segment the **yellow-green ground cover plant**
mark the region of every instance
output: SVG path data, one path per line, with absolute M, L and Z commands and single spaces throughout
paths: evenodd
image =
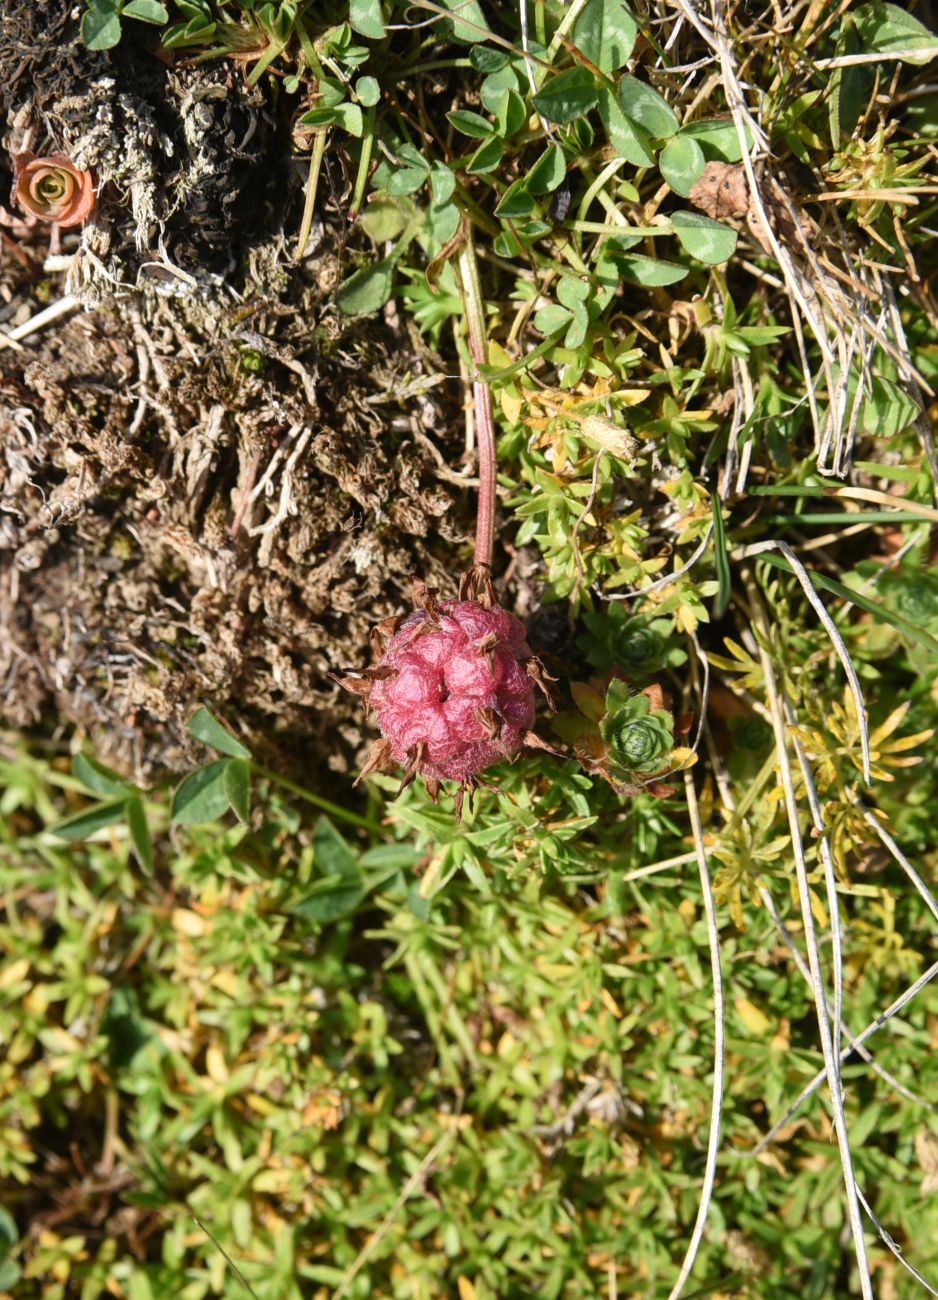
M 330 204 L 347 219 L 334 306 L 347 322 L 398 312 L 462 397 L 468 453 L 479 448 L 481 547 L 453 547 L 453 576 L 490 556 L 501 603 L 523 622 L 556 708 L 538 705 L 541 748 L 487 768 L 470 802 L 436 770 L 430 787 L 370 765 L 358 788 L 269 765 L 246 717 L 192 698 L 189 729 L 203 761 L 183 777 L 143 783 L 102 763 L 79 729 L 54 726 L 2 738 L 0 852 L 0 1292 L 32 1300 L 404 1297 L 899 1297 L 938 1293 L 938 793 L 934 755 L 938 708 L 938 465 L 933 444 L 938 318 L 934 297 L 938 46 L 925 5 L 596 0 L 444 3 L 85 0 L 70 39 L 116 53 L 141 40 L 167 58 L 227 65 L 290 117 L 305 168 L 305 208 L 291 239 L 297 257 Z

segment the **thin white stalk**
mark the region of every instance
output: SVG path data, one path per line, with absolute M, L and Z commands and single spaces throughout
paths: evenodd
M 817 614 L 829 636 L 847 677 L 856 706 L 859 730 L 864 778 L 867 784 L 871 784 L 869 737 L 865 707 L 859 679 L 841 635 L 814 587 L 807 570 L 790 546 L 783 541 L 769 540 L 746 548 L 746 556 L 754 556 L 772 550 L 778 550 L 790 563 L 809 603 Z
M 772 720 L 784 801 L 789 823 L 803 927 L 816 1009 L 816 1015 L 844 1181 L 848 1216 L 858 1267 L 863 1300 L 873 1300 L 873 1293 L 846 1119 L 839 1084 L 839 1061 L 835 1058 L 818 942 L 812 909 L 811 896 L 792 770 L 788 755 L 788 738 L 782 698 L 775 680 L 774 664 L 766 648 L 768 633 L 767 621 L 760 594 L 751 575 L 746 574 L 746 583 L 754 620 L 762 633 L 758 647 Z
M 922 1107 L 931 1113 L 938 1113 L 938 1106 L 927 1101 L 909 1088 L 878 1062 L 867 1048 L 853 1034 L 846 1022 L 840 1024 L 841 1034 L 846 1038 L 851 1047 L 886 1084 L 907 1100 Z M 798 970 L 807 984 L 811 982 L 810 972 L 804 959 L 776 906 L 767 887 L 763 883 L 759 888 L 759 894 Z M 849 1052 L 841 1048 L 841 1062 L 846 1059 Z M 748 1158 L 752 1153 L 743 1151 L 742 1156 Z
M 685 770 L 684 777 L 686 798 L 699 870 L 702 894 L 707 925 L 714 995 L 714 1066 L 709 1138 L 705 1169 L 694 1229 L 677 1279 L 667 1300 L 677 1300 L 687 1282 L 702 1240 L 714 1186 L 719 1149 L 725 1074 L 725 1011 L 717 921 L 698 804 L 692 774 Z
M 938 904 L 920 876 L 901 850 L 894 840 L 868 809 L 864 814 L 865 820 L 875 832 L 883 844 L 906 873 L 934 917 L 938 922 Z
M 61 298 L 45 307 L 26 321 L 8 331 L 0 330 L 0 349 L 4 346 L 14 346 L 18 342 L 72 311 L 81 305 L 80 298 L 67 293 Z
M 593 591 L 601 599 L 609 601 L 624 601 L 640 598 L 650 592 L 664 588 L 688 572 L 695 565 L 705 552 L 710 541 L 713 531 L 712 522 L 708 527 L 702 540 L 686 563 L 679 569 L 656 580 L 647 586 L 628 593 L 610 593 L 594 587 Z
M 938 974 L 938 961 L 931 966 L 883 1012 L 846 1046 L 841 1051 L 841 1063 L 845 1060 L 895 1015 Z M 767 1149 L 780 1131 L 809 1097 L 813 1094 L 824 1081 L 827 1072 L 825 1068 L 817 1072 L 782 1116 L 753 1148 L 743 1154 L 749 1157 L 757 1156 Z
M 454 1131 L 444 1131 L 414 1170 L 377 1230 L 373 1233 L 343 1276 L 338 1287 L 332 1296 L 332 1300 L 343 1300 L 358 1273 L 371 1256 L 394 1222 L 403 1206 L 418 1186 L 427 1176 L 446 1146 L 453 1140 Z
M 865 1211 L 875 1227 L 882 1241 L 901 1264 L 931 1295 L 938 1296 L 938 1292 L 919 1271 L 904 1256 L 901 1248 L 895 1241 L 878 1218 L 867 1201 L 861 1189 L 857 1186 L 857 1193 Z
M 839 1068 L 841 1045 L 841 1026 L 843 1019 L 843 953 L 839 898 L 837 893 L 836 876 L 830 845 L 828 829 L 825 822 L 808 758 L 794 730 L 795 720 L 792 710 L 786 701 L 785 711 L 794 749 L 801 771 L 813 823 L 812 833 L 816 838 L 825 881 L 831 928 L 834 995 L 832 1022 L 833 1052 L 837 1070 L 837 1086 L 842 1091 Z

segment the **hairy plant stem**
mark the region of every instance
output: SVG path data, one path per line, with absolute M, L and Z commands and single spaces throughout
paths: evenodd
M 474 564 L 491 567 L 493 547 L 496 500 L 496 445 L 491 390 L 488 384 L 479 378 L 477 368 L 488 361 L 484 300 L 470 224 L 465 220 L 462 243 L 457 256 L 457 267 L 461 288 L 470 357 L 473 364 L 473 391 L 479 471 L 479 479 Z

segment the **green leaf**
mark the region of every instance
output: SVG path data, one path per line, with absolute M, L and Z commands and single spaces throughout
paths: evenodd
M 564 346 L 569 349 L 577 349 L 585 340 L 589 324 L 589 317 L 585 304 L 579 303 L 571 309 L 572 318 L 564 340 Z M 560 540 L 562 544 L 566 544 L 567 538 L 565 525 L 564 534 Z
M 430 183 L 431 197 L 434 204 L 445 204 L 454 192 L 456 182 L 454 174 L 444 162 L 437 161 L 434 165 L 430 175 Z
M 187 723 L 187 729 L 192 736 L 205 744 L 230 757 L 250 759 L 251 752 L 233 736 L 205 707 L 201 706 Z
M 466 165 L 466 170 L 471 174 L 483 174 L 494 170 L 500 163 L 504 154 L 504 142 L 497 136 L 493 136 L 480 145 Z
M 552 77 L 534 97 L 535 106 L 541 115 L 550 122 L 561 125 L 571 122 L 587 113 L 597 104 L 599 95 L 595 80 L 588 70 L 582 67 L 574 67 Z
M 634 123 L 638 123 L 653 139 L 668 139 L 678 131 L 680 124 L 675 114 L 660 94 L 643 82 L 627 74 L 621 77 L 617 89 L 617 99 L 620 107 L 627 118 Z
M 309 893 L 289 908 L 289 912 L 322 924 L 330 924 L 352 913 L 368 892 L 362 879 L 357 882 L 337 876 L 331 876 L 317 882 Z
M 637 167 L 647 167 L 654 165 L 654 157 L 647 134 L 640 126 L 633 122 L 623 113 L 613 92 L 607 87 L 602 87 L 599 92 L 599 113 L 604 125 L 611 145 L 616 155 L 625 159 Z
M 471 43 L 485 40 L 491 35 L 491 31 L 477 0 L 439 0 L 439 6 L 446 9 L 459 16 L 445 21 L 445 27 L 451 26 L 453 40 L 462 43 Z
M 349 13 L 349 23 L 353 30 L 365 37 L 371 39 L 382 39 L 386 33 L 385 25 L 380 0 L 350 0 Z
M 526 190 L 533 195 L 541 195 L 552 192 L 561 184 L 566 174 L 566 162 L 562 151 L 558 145 L 552 143 L 537 160 L 528 172 L 526 178 Z
M 520 84 L 518 74 L 512 65 L 508 63 L 495 72 L 485 76 L 479 91 L 480 100 L 484 108 L 494 116 L 498 111 L 504 91 L 508 89 L 518 92 Z
M 81 33 L 83 41 L 89 49 L 101 51 L 115 47 L 121 39 L 121 28 L 120 19 L 116 11 L 109 11 L 88 9 L 84 14 L 81 21 Z
M 321 923 L 332 922 L 354 910 L 367 891 L 356 857 L 350 846 L 328 818 L 322 817 L 317 824 L 313 842 L 315 866 L 325 874 L 302 899 L 290 908 L 291 912 Z
M 166 25 L 169 20 L 169 15 L 165 5 L 157 0 L 131 0 L 123 6 L 123 15 L 156 25 Z
M 719 584 L 711 612 L 713 619 L 721 618 L 727 609 L 732 589 L 732 582 L 725 529 L 720 501 L 716 493 L 711 493 L 711 506 L 714 529 L 713 536 L 716 573 Z
M 233 759 L 226 764 L 223 774 L 223 786 L 231 807 L 240 821 L 246 822 L 249 814 L 250 792 L 250 765 L 246 759 Z
M 409 218 L 401 206 L 390 198 L 379 194 L 365 208 L 360 219 L 360 224 L 372 240 L 378 243 L 396 239 L 407 227 Z
M 888 439 L 894 437 L 908 427 L 921 413 L 919 407 L 903 388 L 885 378 L 877 376 L 872 379 L 872 392 L 864 398 L 861 405 L 859 427 L 867 436 Z M 850 384 L 851 394 L 855 389 L 855 384 Z
M 220 759 L 200 768 L 188 775 L 179 785 L 173 795 L 170 820 L 178 824 L 191 824 L 216 820 L 228 810 L 230 801 L 224 783 L 224 773 L 230 759 Z
M 498 367 L 486 365 L 478 365 L 477 370 L 479 376 L 487 382 L 492 383 L 503 381 L 519 373 L 523 372 L 536 360 L 547 353 L 557 342 L 557 332 L 552 332 L 549 336 L 541 341 L 535 348 L 531 349 L 517 360 L 504 367 Z
M 471 138 L 485 139 L 494 134 L 495 128 L 493 123 L 478 113 L 468 110 L 454 110 L 446 114 L 447 120 L 462 134 Z
M 902 62 L 923 66 L 938 56 L 938 37 L 916 18 L 898 6 L 881 0 L 873 0 L 873 3 L 862 4 L 853 11 L 850 17 L 866 52 L 888 54 Z
M 393 173 L 387 185 L 387 193 L 394 197 L 402 197 L 414 193 L 421 188 L 427 181 L 430 171 L 407 167 Z
M 7 1292 L 12 1292 L 22 1276 L 22 1270 L 15 1260 L 0 1258 L 0 1291 Z
M 142 799 L 135 795 L 128 799 L 125 804 L 125 813 L 134 852 L 141 866 L 147 874 L 152 874 L 153 866 L 152 844 L 144 806 Z
M 391 297 L 394 264 L 391 258 L 386 258 L 373 265 L 360 268 L 345 280 L 338 288 L 336 299 L 340 311 L 347 315 L 366 315 L 379 311 Z
M 360 104 L 367 108 L 374 107 L 380 99 L 380 87 L 376 78 L 367 75 L 359 77 L 355 83 L 354 92 Z
M 412 869 L 424 855 L 420 850 L 407 843 L 384 843 L 365 851 L 359 860 L 359 866 L 364 871 L 382 874 L 391 870 L 405 870 Z
M 307 112 L 300 117 L 299 121 L 303 125 L 319 128 L 334 125 L 337 119 L 337 114 L 335 108 L 318 107 Z
M 567 308 L 554 304 L 548 304 L 538 309 L 534 317 L 534 326 L 543 334 L 551 334 L 555 331 L 567 327 L 572 313 Z
M 531 215 L 535 210 L 535 203 L 529 192 L 528 177 L 522 176 L 512 183 L 504 193 L 496 206 L 495 211 L 497 215 L 503 218 L 523 218 Z
M 563 276 L 557 284 L 556 293 L 558 302 L 572 311 L 585 302 L 589 294 L 590 288 L 589 282 L 572 276 Z
M 676 136 L 669 141 L 659 156 L 658 165 L 663 177 L 672 190 L 684 197 L 688 197 L 692 187 L 701 175 L 706 164 L 705 156 L 698 142 L 691 137 L 682 134 Z
M 631 253 L 623 253 L 615 256 L 614 261 L 619 268 L 624 279 L 648 287 L 669 285 L 683 279 L 688 273 L 688 268 L 672 262 Z
M 719 264 L 729 260 L 736 248 L 737 232 L 730 227 L 696 212 L 679 211 L 672 214 L 671 218 L 678 240 L 688 254 L 708 264 Z
M 125 800 L 121 799 L 98 804 L 66 819 L 50 829 L 51 833 L 59 838 L 72 842 L 86 839 L 104 827 L 120 822 L 124 819 Z
M 475 70 L 485 75 L 500 71 L 509 61 L 509 55 L 505 50 L 492 48 L 481 45 L 475 45 L 471 51 L 469 57 L 471 65 Z
M 133 789 L 132 785 L 119 776 L 119 774 L 90 756 L 80 753 L 73 758 L 72 769 L 74 776 L 91 792 L 104 797 L 126 795 Z
M 334 875 L 350 879 L 360 879 L 360 872 L 356 855 L 348 843 L 327 816 L 319 817 L 313 839 L 314 863 L 326 875 Z
M 331 78 L 322 78 L 318 83 L 318 99 L 320 108 L 333 108 L 344 101 L 346 94 L 346 87 L 340 82 Z
M 741 158 L 740 142 L 734 123 L 728 117 L 719 119 L 706 119 L 688 124 L 681 128 L 680 133 L 681 138 L 690 138 L 697 142 L 707 160 L 720 160 L 728 162 L 738 162 Z M 751 133 L 746 127 L 745 134 L 751 148 Z
M 509 137 L 519 131 L 525 125 L 528 115 L 524 101 L 518 92 L 507 86 L 502 93 L 497 113 L 498 131 L 503 138 Z
M 925 630 L 882 603 L 871 599 L 818 571 L 808 570 L 809 577 L 816 588 L 827 591 L 872 614 L 876 620 L 888 623 L 912 640 L 925 647 L 934 655 L 938 655 L 938 641 Z M 766 552 L 759 555 L 758 560 L 792 575 L 795 571 L 786 557 Z
M 19 1234 L 15 1221 L 8 1211 L 0 1204 L 0 1255 L 4 1255 L 19 1241 Z
M 322 127 L 337 125 L 356 138 L 360 138 L 363 133 L 364 121 L 361 107 L 357 103 L 343 102 L 331 107 L 320 107 L 309 111 L 300 118 L 301 124 L 313 127 Z
M 626 64 L 633 50 L 637 34 L 637 25 L 622 0 L 588 0 L 574 25 L 573 40 L 580 52 L 602 71 L 607 73 L 614 72 Z
M 351 102 L 346 102 L 334 107 L 335 123 L 355 138 L 361 138 L 364 127 L 364 122 L 362 110 L 359 104 Z

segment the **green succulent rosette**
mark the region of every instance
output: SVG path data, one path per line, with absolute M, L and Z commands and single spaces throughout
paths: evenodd
M 655 618 L 645 614 L 630 614 L 622 604 L 609 604 L 601 612 L 589 611 L 582 615 L 586 630 L 578 639 L 578 645 L 596 669 L 605 673 L 616 667 L 631 678 L 645 680 L 659 674 L 667 667 L 677 667 L 686 661 L 686 654 L 673 637 L 673 620 L 666 617 Z
M 884 582 L 884 588 L 889 602 L 900 615 L 919 626 L 930 626 L 938 624 L 938 578 L 928 572 L 919 574 L 897 575 L 889 582 Z
M 599 725 L 600 735 L 606 747 L 607 761 L 612 772 L 633 775 L 645 775 L 657 772 L 667 765 L 669 756 L 674 747 L 674 718 L 669 710 L 654 707 L 646 694 L 631 694 L 627 685 L 619 680 L 612 680 L 606 694 L 606 713 Z

